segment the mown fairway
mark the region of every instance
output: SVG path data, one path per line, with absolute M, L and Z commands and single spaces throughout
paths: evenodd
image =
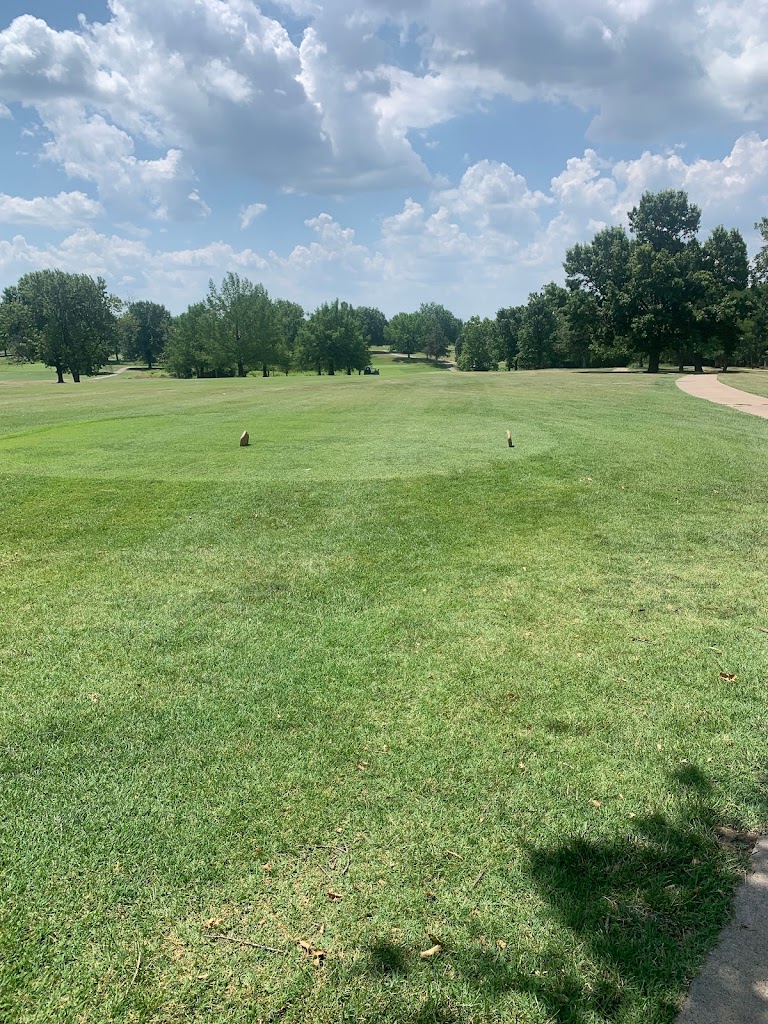
M 0 1020 L 18 1022 L 526 1022 L 667 1022 L 726 916 L 744 854 L 715 829 L 764 828 L 768 819 L 766 671 L 768 667 L 767 422 L 680 394 L 672 376 L 559 372 L 477 375 L 387 367 L 380 376 L 190 381 L 121 377 L 60 386 L 32 380 L 0 384 L 0 682 L 3 696 L 0 747 Z M 241 430 L 251 431 L 252 447 L 238 448 Z

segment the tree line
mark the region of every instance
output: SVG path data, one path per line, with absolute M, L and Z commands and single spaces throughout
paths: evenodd
M 94 375 L 111 359 L 141 360 L 150 368 L 161 362 L 166 371 L 178 377 L 222 377 L 295 370 L 329 374 L 361 372 L 369 364 L 371 348 L 404 352 L 408 358 L 418 351 L 437 361 L 457 342 L 463 324 L 452 313 L 436 303 L 424 304 L 418 312 L 398 314 L 390 320 L 376 307 L 354 306 L 339 300 L 323 304 L 308 316 L 298 303 L 270 297 L 264 287 L 230 271 L 218 286 L 211 280 L 206 298 L 174 317 L 164 305 L 150 301 L 125 301 L 108 293 L 104 279 L 46 269 L 24 275 L 17 284 L 4 290 L 0 304 L 0 343 L 6 355 L 21 361 L 39 361 L 55 369 L 59 383 L 68 372 L 77 383 L 82 375 Z
M 740 231 L 717 226 L 703 243 L 698 240 L 701 212 L 681 190 L 645 194 L 629 214 L 629 231 L 617 226 L 600 229 L 591 241 L 568 248 L 564 264 L 567 285 L 548 283 L 524 304 L 499 309 L 494 318 L 474 316 L 464 323 L 440 303 L 423 303 L 418 311 L 397 313 L 389 320 L 379 309 L 335 300 L 308 313 L 295 301 L 271 299 L 264 287 L 230 271 L 218 286 L 211 280 L 206 297 L 175 317 L 161 303 L 123 300 L 108 293 L 104 279 L 54 270 L 33 271 L 3 292 L 0 304 L 0 345 L 13 359 L 42 362 L 55 369 L 58 381 L 97 373 L 112 357 L 143 361 L 150 369 L 160 361 L 168 372 L 178 377 L 241 376 L 296 370 L 330 374 L 361 372 L 369 362 L 371 349 L 387 348 L 410 359 L 417 352 L 436 362 L 453 350 L 458 368 L 467 371 L 561 367 L 590 367 L 635 361 L 656 373 L 663 359 L 701 371 L 705 361 L 727 368 L 728 364 L 762 365 L 768 355 L 768 217 L 755 224 L 765 243 L 751 264 Z
M 750 266 L 745 242 L 739 230 L 717 226 L 702 243 L 698 237 L 702 213 L 681 190 L 646 193 L 629 213 L 629 232 L 617 225 L 597 231 L 592 241 L 568 248 L 564 264 L 566 287 L 551 282 L 530 295 L 526 304 L 499 310 L 495 319 L 474 317 L 467 322 L 460 337 L 457 359 L 460 370 L 491 370 L 504 362 L 508 368 L 584 367 L 636 363 L 655 374 L 663 360 L 701 373 L 705 362 L 727 369 L 730 364 L 762 366 L 768 357 L 768 217 L 754 225 L 765 242 Z

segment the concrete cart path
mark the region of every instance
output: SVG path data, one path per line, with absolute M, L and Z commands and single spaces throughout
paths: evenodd
M 768 1020 L 768 837 L 761 837 L 752 854 L 751 871 L 736 896 L 732 920 L 722 933 L 719 944 L 706 960 L 703 970 L 694 982 L 676 1024 L 766 1024 Z
M 768 398 L 748 393 L 729 386 L 719 381 L 716 375 L 698 374 L 691 374 L 679 378 L 676 383 L 679 388 L 688 394 L 768 419 Z

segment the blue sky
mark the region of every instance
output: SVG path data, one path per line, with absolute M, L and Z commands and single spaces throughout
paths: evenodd
M 491 315 L 562 275 L 564 251 L 608 223 L 622 223 L 645 189 L 682 188 L 703 208 L 703 234 L 719 223 L 742 230 L 753 252 L 758 242 L 753 223 L 768 212 L 768 4 L 763 0 L 507 0 L 283 0 L 262 5 L 245 0 L 4 0 L 0 25 L 0 288 L 30 270 L 52 266 L 104 276 L 110 289 L 125 299 L 150 298 L 179 313 L 230 270 L 263 283 L 273 297 L 291 298 L 308 309 L 336 297 L 381 307 L 388 316 L 428 301 L 442 302 L 461 316 Z

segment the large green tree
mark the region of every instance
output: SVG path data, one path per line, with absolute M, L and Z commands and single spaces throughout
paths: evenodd
M 635 237 L 630 258 L 630 278 L 627 289 L 629 332 L 633 347 L 648 358 L 648 373 L 657 373 L 663 351 L 678 351 L 692 335 L 696 325 L 695 308 L 697 288 L 694 275 L 698 267 L 697 235 L 701 217 L 700 209 L 689 202 L 686 192 L 670 189 L 654 193 L 646 192 L 629 214 L 630 228 Z
M 384 333 L 386 343 L 392 352 L 404 353 L 409 360 L 412 354 L 421 350 L 423 339 L 422 319 L 418 312 L 399 312 L 392 317 L 385 326 Z
M 699 250 L 692 243 L 688 250 L 697 257 L 698 267 L 693 278 L 693 284 L 696 289 L 695 299 L 696 343 L 694 350 L 694 366 L 697 371 L 702 372 L 704 355 L 718 362 L 725 371 L 738 347 L 742 336 L 742 322 L 748 311 L 749 260 L 745 240 L 737 229 L 726 230 L 723 226 L 717 226 Z
M 443 305 L 433 302 L 421 304 L 419 310 L 421 338 L 420 348 L 427 356 L 437 360 L 446 354 L 451 346 L 456 346 L 460 338 L 462 326 L 462 321 Z
M 305 322 L 305 315 L 303 307 L 297 303 L 283 299 L 272 300 L 272 307 L 276 337 L 274 365 L 287 375 L 295 362 L 295 354 L 298 338 L 302 327 Z
M 450 342 L 441 325 L 438 321 L 432 320 L 424 322 L 425 330 L 421 342 L 421 348 L 428 359 L 432 358 L 437 362 L 441 358 L 447 355 L 449 350 Z M 455 344 L 459 344 L 460 335 L 456 335 Z
M 24 300 L 18 286 L 10 286 L 4 289 L 0 306 L 0 339 L 6 358 L 9 354 L 19 361 L 36 360 L 39 342 L 34 314 L 30 303 Z
M 386 345 L 386 337 L 385 332 L 387 324 L 387 319 L 384 313 L 376 307 L 360 306 L 355 308 L 355 314 L 358 320 L 362 334 L 369 348 L 380 349 Z
M 297 361 L 303 369 L 314 369 L 319 375 L 324 371 L 331 375 L 342 369 L 349 375 L 354 369 L 361 370 L 368 364 L 369 352 L 353 307 L 347 303 L 336 299 L 317 308 L 302 327 L 297 344 Z
M 458 369 L 468 371 L 485 371 L 498 369 L 498 327 L 495 320 L 473 316 L 463 325 L 461 336 L 461 348 L 457 363 Z
M 71 373 L 74 381 L 79 382 L 82 375 L 94 375 L 108 360 L 113 343 L 115 318 L 104 280 L 83 274 L 72 274 L 57 270 L 40 270 L 24 275 L 17 284 L 12 302 L 20 304 L 16 308 L 16 347 L 17 357 L 31 361 L 40 361 L 56 369 L 58 383 L 64 383 L 64 373 Z M 26 307 L 26 313 L 18 307 Z
M 496 354 L 497 361 L 505 363 L 508 371 L 516 367 L 519 333 L 525 309 L 524 305 L 502 308 L 497 311 L 496 318 L 497 329 L 496 334 L 497 345 Z
M 543 288 L 540 292 L 531 293 L 523 315 L 518 337 L 518 349 L 517 364 L 519 369 L 539 369 L 554 366 L 556 359 L 556 351 L 561 325 L 556 303 L 552 301 L 552 296 Z
M 169 310 L 163 305 L 149 300 L 133 301 L 128 304 L 127 315 L 130 319 L 129 323 L 133 329 L 127 337 L 128 346 L 124 351 L 129 359 L 139 359 L 147 364 L 150 370 L 163 353 L 165 348 L 172 317 Z
M 701 212 L 700 208 L 690 203 L 687 193 L 681 190 L 666 189 L 655 193 L 645 192 L 637 206 L 633 207 L 628 216 L 631 231 L 639 244 L 648 245 L 656 252 L 679 253 L 696 237 L 700 226 Z
M 584 368 L 602 361 L 603 353 L 600 343 L 600 336 L 597 326 L 600 321 L 600 305 L 594 294 L 578 289 L 569 291 L 562 313 L 561 355 L 563 364 L 567 366 Z M 609 349 L 609 361 L 613 361 L 617 354 L 616 345 L 612 344 Z
M 579 351 L 583 361 L 587 326 L 589 324 L 589 338 L 587 344 L 590 355 L 600 361 L 621 360 L 626 355 L 629 326 L 627 300 L 632 245 L 624 228 L 615 225 L 598 231 L 590 243 L 578 244 L 567 250 L 564 266 L 568 288 L 576 295 L 584 296 L 570 301 L 566 310 L 569 327 L 573 333 L 575 346 Z
M 753 259 L 750 270 L 750 284 L 743 323 L 743 361 L 752 366 L 763 365 L 768 358 L 768 217 L 762 217 L 754 226 L 761 236 L 763 244 Z
M 173 319 L 166 348 L 165 363 L 170 373 L 178 377 L 202 377 L 208 374 L 218 375 L 222 368 L 219 361 L 221 357 L 220 340 L 215 316 L 207 302 L 199 302 L 189 306 L 187 310 Z
M 268 376 L 270 368 L 279 361 L 279 324 L 267 292 L 261 284 L 254 285 L 251 281 L 229 271 L 218 288 L 213 281 L 209 281 L 208 304 L 215 316 L 218 327 L 222 363 L 226 363 L 241 377 L 246 376 L 249 370 L 260 366 L 264 376 Z

